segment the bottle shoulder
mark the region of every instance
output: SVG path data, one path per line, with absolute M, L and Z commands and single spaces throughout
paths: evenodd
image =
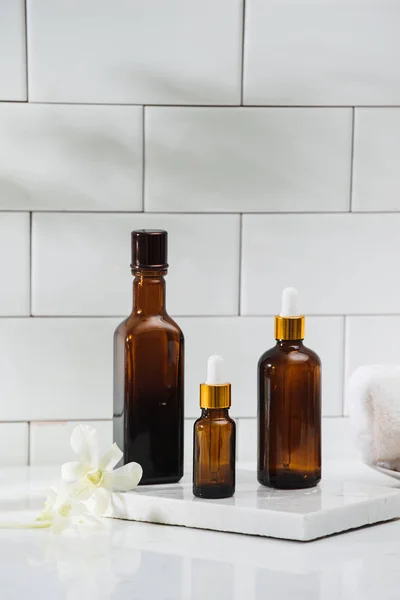
M 280 356 L 280 354 L 276 346 L 274 346 L 265 351 L 261 356 L 259 360 L 258 365 L 260 366 L 265 362 L 275 359 L 275 358 Z
M 163 331 L 173 334 L 183 342 L 184 338 L 182 331 L 176 322 L 167 314 L 150 316 L 145 316 L 132 314 L 124 319 L 117 327 L 114 334 L 116 337 L 120 336 L 125 337 L 128 335 L 142 334 L 146 332 Z
M 321 361 L 316 352 L 304 345 L 299 345 L 294 343 L 293 345 L 289 344 L 282 346 L 278 344 L 268 350 L 260 357 L 258 365 L 261 369 L 263 366 L 292 363 L 307 364 L 310 366 L 321 366 Z
M 229 416 L 223 415 L 225 416 L 212 417 L 208 416 L 208 417 L 201 416 L 195 421 L 194 426 L 195 431 L 206 429 L 210 427 L 220 427 L 230 429 L 235 429 L 236 425 L 235 421 Z
M 321 360 L 317 353 L 313 350 L 305 346 L 303 346 L 303 349 L 304 353 L 308 355 L 310 359 L 310 362 L 315 362 L 316 365 L 321 366 Z
M 182 331 L 180 327 L 176 321 L 171 317 L 167 314 L 166 314 L 164 318 L 180 335 L 182 340 L 184 339 L 184 336 Z

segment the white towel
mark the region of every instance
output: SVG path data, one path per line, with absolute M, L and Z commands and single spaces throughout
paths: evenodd
M 400 365 L 371 365 L 358 368 L 350 378 L 348 389 L 348 403 L 350 416 L 356 437 L 356 445 L 361 453 L 363 461 L 368 464 L 376 464 L 392 470 L 400 471 Z

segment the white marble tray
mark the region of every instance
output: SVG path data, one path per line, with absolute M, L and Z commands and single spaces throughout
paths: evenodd
M 294 540 L 306 541 L 380 522 L 400 517 L 400 490 L 387 486 L 325 478 L 318 487 L 306 490 L 282 491 L 269 489 L 258 484 L 255 473 L 250 471 L 238 471 L 237 476 L 236 494 L 233 498 L 218 500 L 204 500 L 193 497 L 190 476 L 184 478 L 180 484 L 138 487 L 134 492 L 114 495 L 112 511 L 108 516 L 123 519 L 165 524 Z

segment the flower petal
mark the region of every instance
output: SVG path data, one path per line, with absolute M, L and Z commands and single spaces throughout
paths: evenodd
M 96 517 L 101 517 L 107 510 L 110 504 L 111 498 L 111 491 L 104 488 L 98 487 L 90 499 L 87 503 L 87 507 L 92 514 Z
M 123 453 L 120 449 L 116 443 L 114 443 L 105 454 L 101 457 L 99 464 L 99 469 L 102 471 L 108 471 L 113 469 L 121 459 L 123 457 Z
M 76 427 L 71 434 L 70 443 L 73 450 L 78 456 L 81 462 L 93 468 L 98 468 L 99 446 L 97 432 L 92 426 L 80 424 Z
M 69 462 L 63 464 L 61 468 L 62 478 L 65 481 L 75 481 L 79 479 L 85 475 L 88 469 L 82 463 L 78 462 Z
M 49 489 L 45 503 L 45 510 L 46 512 L 50 512 L 53 508 L 55 504 L 57 497 L 58 493 L 56 489 L 53 487 Z
M 87 512 L 87 508 L 85 504 L 82 502 L 73 502 L 70 509 L 69 516 L 71 517 L 75 517 L 83 515 Z
M 100 526 L 104 527 L 105 526 L 104 521 L 92 514 L 88 512 L 86 512 L 83 516 L 85 522 L 89 525 L 96 526 Z
M 103 483 L 106 488 L 121 491 L 129 491 L 135 488 L 139 483 L 143 473 L 142 467 L 137 463 L 131 462 L 113 471 L 104 473 Z
M 58 514 L 56 514 L 52 522 L 50 530 L 53 533 L 58 534 L 65 530 L 67 528 L 68 528 L 71 523 L 71 519 L 67 517 L 62 516 Z
M 96 488 L 87 478 L 83 478 L 78 484 L 76 484 L 70 494 L 74 501 L 85 501 L 89 499 L 92 495 Z

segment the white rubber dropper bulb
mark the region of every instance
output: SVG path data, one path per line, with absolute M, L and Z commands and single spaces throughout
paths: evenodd
M 208 358 L 207 372 L 207 376 L 206 385 L 215 385 L 227 383 L 226 382 L 224 370 L 224 361 L 222 357 L 217 355 L 213 355 Z
M 289 317 L 298 316 L 297 299 L 298 301 L 298 291 L 294 288 L 288 287 L 283 290 L 282 297 L 282 307 L 281 311 L 280 316 L 285 317 Z

